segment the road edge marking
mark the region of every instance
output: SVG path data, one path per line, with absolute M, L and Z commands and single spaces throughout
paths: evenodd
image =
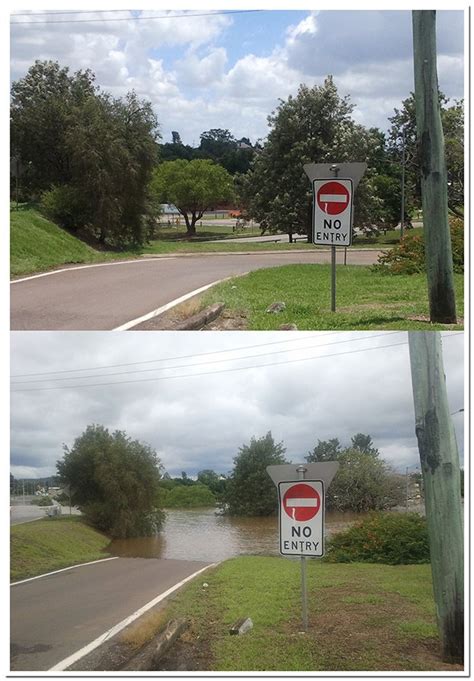
M 138 258 L 130 260 L 87 264 L 59 269 L 28 276 L 17 279 L 10 280 L 10 285 L 16 284 L 35 279 L 62 273 L 67 272 L 91 268 L 125 265 L 129 264 L 145 262 L 155 262 L 160 259 L 174 259 L 174 255 L 164 255 L 159 258 L 154 257 L 144 258 Z
M 48 672 L 57 671 L 63 671 L 98 647 L 107 640 L 115 635 L 147 611 L 163 600 L 169 595 L 178 589 L 187 582 L 194 578 L 206 570 L 217 565 L 217 563 L 211 563 L 182 580 L 147 603 L 138 610 L 117 624 L 85 646 L 47 670 Z
M 139 324 L 149 320 L 158 316 L 178 305 L 218 284 L 222 283 L 231 279 L 248 274 L 250 272 L 245 272 L 245 273 L 234 275 L 217 280 L 183 295 L 156 309 L 140 317 L 136 318 L 117 327 L 112 329 L 112 331 L 125 331 L 131 329 Z
M 111 557 L 74 565 L 54 571 L 47 573 L 42 574 L 34 577 L 11 583 L 9 587 L 14 586 L 35 580 L 52 575 L 76 568 L 88 565 L 95 564 L 112 560 L 116 559 L 120 556 L 113 556 Z

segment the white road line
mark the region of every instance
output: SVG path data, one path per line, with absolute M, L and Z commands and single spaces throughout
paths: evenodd
M 154 257 L 148 258 L 139 258 L 125 261 L 101 263 L 90 264 L 60 269 L 29 276 L 20 279 L 10 280 L 10 285 L 15 284 L 35 279 L 53 275 L 61 273 L 91 268 L 117 266 L 135 263 L 147 262 L 163 260 L 174 259 L 174 256 L 163 256 L 159 258 Z
M 111 330 L 114 331 L 124 331 L 132 328 L 143 322 L 147 321 L 161 314 L 195 296 L 205 291 L 211 287 L 218 284 L 229 280 L 238 276 L 242 276 L 249 273 L 245 273 L 236 275 L 217 280 L 211 283 L 190 292 L 138 318 L 136 318 Z
M 35 580 L 62 572 L 80 567 L 88 565 L 95 564 L 112 560 L 119 558 L 116 556 L 107 558 L 88 562 L 71 566 L 51 572 L 42 574 L 37 576 L 16 582 L 10 584 L 10 586 L 14 586 Z
M 178 589 L 183 585 L 204 571 L 217 564 L 213 563 L 187 577 L 164 592 L 135 612 L 131 615 L 120 622 L 84 647 L 58 663 L 47 671 L 63 671 L 83 657 L 91 652 L 107 640 L 115 635 L 147 611 L 163 600 L 169 595 Z

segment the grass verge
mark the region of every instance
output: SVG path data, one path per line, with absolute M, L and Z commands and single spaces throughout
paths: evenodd
M 309 631 L 301 634 L 300 566 L 298 561 L 266 557 L 240 557 L 225 562 L 191 583 L 177 595 L 168 608 L 167 617 L 186 617 L 192 626 L 159 669 L 183 669 L 183 659 L 188 670 L 229 671 L 411 671 L 461 670 L 459 666 L 446 664 L 441 661 L 435 627 L 435 614 L 429 565 L 391 566 L 363 564 L 328 564 L 308 560 L 307 569 L 309 612 Z M 254 625 L 252 630 L 243 636 L 229 636 L 229 628 L 236 620 L 250 616 Z
M 77 564 L 100 559 L 108 556 L 104 549 L 110 542 L 109 538 L 86 525 L 80 517 L 63 517 L 35 521 L 12 526 L 10 536 L 10 571 L 11 581 L 16 581 Z
M 18 210 L 11 210 L 10 248 L 11 264 L 11 276 L 17 276 L 37 272 L 45 271 L 64 264 L 76 264 L 100 262 L 117 259 L 125 259 L 129 257 L 136 257 L 138 253 L 125 252 L 97 251 L 82 241 L 52 222 L 48 220 L 32 207 L 25 205 Z
M 402 275 L 392 276 L 374 272 L 369 267 L 353 266 L 337 266 L 337 300 L 335 313 L 330 313 L 330 265 L 303 264 L 277 267 L 259 270 L 213 287 L 200 299 L 202 307 L 218 302 L 226 302 L 226 316 L 246 317 L 248 330 L 277 330 L 282 324 L 295 323 L 299 330 L 332 329 L 368 330 L 373 329 L 427 330 L 442 329 L 463 329 L 462 325 L 430 325 L 426 275 Z M 458 317 L 463 318 L 463 275 L 455 275 Z M 266 313 L 267 306 L 276 301 L 284 301 L 287 307 L 281 312 L 276 314 Z

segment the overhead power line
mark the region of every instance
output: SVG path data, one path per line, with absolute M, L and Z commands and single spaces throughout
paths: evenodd
M 203 372 L 173 376 L 166 376 L 142 379 L 101 383 L 64 386 L 58 386 L 38 388 L 22 388 L 15 390 L 11 392 L 22 392 L 45 391 L 98 387 L 113 386 L 154 381 L 158 382 L 166 380 L 185 378 L 191 378 L 203 376 L 220 374 L 259 368 L 272 367 L 276 367 L 306 361 L 322 359 L 339 356 L 364 352 L 389 348 L 409 344 L 406 340 L 396 343 L 380 346 L 350 350 L 343 352 L 281 361 L 276 363 L 274 362 L 243 367 L 237 367 L 226 369 L 222 369 L 215 371 Z
M 306 336 L 294 335 L 293 337 L 276 341 L 247 345 L 235 348 L 230 348 L 199 353 L 154 359 L 125 363 L 87 367 L 54 371 L 29 373 L 12 375 L 11 378 L 21 378 L 31 376 L 48 376 L 52 374 L 59 374 L 83 371 L 96 371 L 104 369 L 134 366 L 159 362 L 180 360 L 224 353 L 235 352 L 286 343 L 290 343 L 314 338 L 314 333 Z M 341 332 L 332 332 L 321 334 L 325 337 L 337 335 Z
M 362 337 L 358 339 L 351 338 L 332 342 L 291 348 L 286 348 L 279 350 L 256 354 L 246 354 L 239 357 L 226 357 L 214 360 L 206 360 L 202 362 L 195 362 L 183 365 L 176 365 L 143 369 L 134 369 L 127 371 L 112 372 L 105 374 L 98 374 L 96 373 L 83 376 L 71 376 L 55 378 L 38 378 L 21 381 L 12 382 L 12 386 L 24 385 L 35 383 L 51 381 L 56 382 L 60 381 L 83 380 L 91 378 L 106 378 L 113 376 L 128 374 L 135 374 L 176 369 L 200 367 L 200 366 L 225 362 L 234 362 L 292 352 L 326 347 L 343 343 L 357 342 L 366 339 Z M 404 333 L 400 332 L 371 335 L 370 339 Z M 200 356 L 191 356 L 176 359 L 195 359 Z M 202 355 L 212 355 L 217 353 L 207 352 Z M 236 350 L 227 350 L 227 352 L 236 352 Z M 264 348 L 268 344 L 263 344 Z M 248 346 L 245 350 L 253 346 Z M 306 339 L 310 340 L 311 336 Z M 158 361 L 166 361 L 164 360 L 155 360 Z
M 86 23 L 95 23 L 100 22 L 105 23 L 129 21 L 155 20 L 164 19 L 178 19 L 199 17 L 212 16 L 232 15 L 237 14 L 261 12 L 266 10 L 256 10 L 228 10 L 212 12 L 201 12 L 189 14 L 171 14 L 163 15 L 116 17 L 112 18 L 103 17 L 88 19 L 63 19 L 24 21 L 11 21 L 10 25 L 30 25 Z M 17 14 L 11 16 L 32 16 L 29 14 Z M 107 10 L 103 10 L 103 13 L 107 13 Z M 125 10 L 115 10 L 118 11 L 127 11 Z M 101 10 L 95 10 L 96 13 Z

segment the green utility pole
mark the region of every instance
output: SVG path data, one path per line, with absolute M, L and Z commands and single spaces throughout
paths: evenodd
M 417 10 L 412 12 L 413 26 L 416 119 L 417 123 L 417 134 L 421 165 L 421 184 L 425 248 L 431 322 L 453 324 L 457 322 L 455 300 L 451 243 L 448 218 L 447 183 L 444 148 L 444 140 L 441 120 L 436 61 L 436 12 L 432 10 Z
M 460 470 L 457 444 L 449 410 L 442 356 L 440 332 L 414 332 L 408 333 L 416 425 L 416 433 L 423 477 L 425 501 L 429 538 L 433 587 L 443 658 L 447 661 L 462 663 L 464 646 L 464 602 L 463 529 L 460 481 Z

